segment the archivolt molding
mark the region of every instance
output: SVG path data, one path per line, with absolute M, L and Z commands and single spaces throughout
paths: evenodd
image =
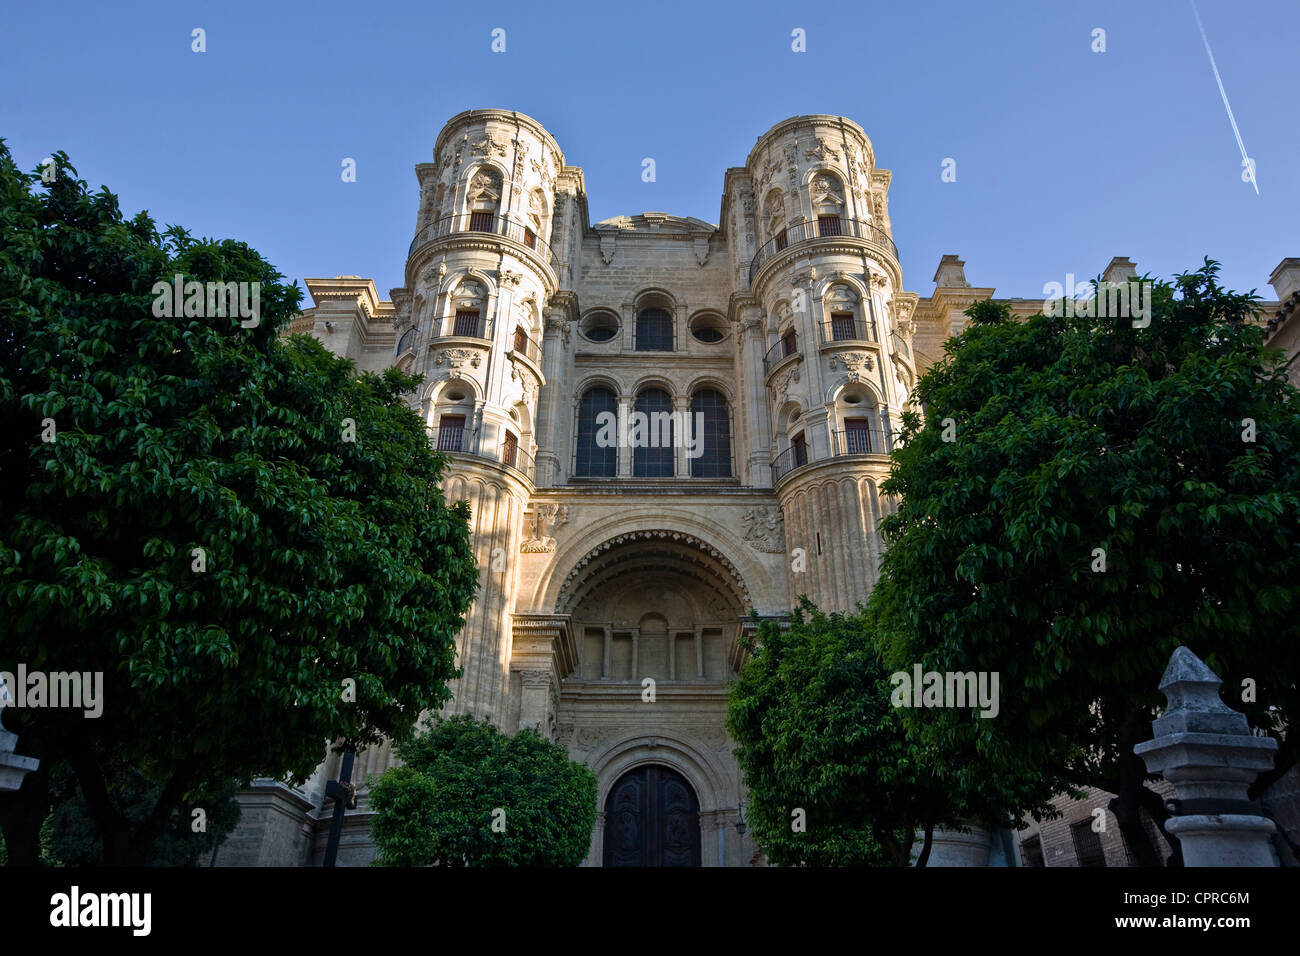
M 732 578 L 735 586 L 742 596 L 746 609 L 756 606 L 741 573 L 723 552 L 694 535 L 684 532 L 659 529 L 631 531 L 611 537 L 585 553 L 571 568 L 561 585 L 554 604 L 557 613 L 571 601 L 577 587 L 584 576 L 583 569 L 610 549 L 629 543 L 658 540 L 678 543 L 694 547 L 718 562 Z
M 622 739 L 607 746 L 601 742 L 586 761 L 596 774 L 599 784 L 599 807 L 603 809 L 611 788 L 623 774 L 642 765 L 657 764 L 668 766 L 682 775 L 696 791 L 701 812 L 713 811 L 728 800 L 727 771 L 715 755 L 702 751 L 677 735 L 657 734 Z M 617 736 L 626 730 L 611 728 Z

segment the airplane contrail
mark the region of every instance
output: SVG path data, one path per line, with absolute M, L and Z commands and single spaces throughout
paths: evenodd
M 1191 4 L 1197 24 L 1211 64 L 1214 75 L 1238 145 L 1243 158 L 1243 165 L 1250 170 L 1250 180 L 1258 196 L 1259 191 L 1255 176 L 1254 164 L 1249 158 L 1232 111 L 1205 31 L 1199 15 L 1195 0 L 1191 0 Z

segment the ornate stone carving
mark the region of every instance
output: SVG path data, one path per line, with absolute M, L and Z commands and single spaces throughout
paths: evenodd
M 779 507 L 770 505 L 748 509 L 741 518 L 745 527 L 744 540 L 755 550 L 768 553 L 783 553 L 785 549 L 783 530 L 783 517 Z
M 508 142 L 495 132 L 486 132 L 484 138 L 472 144 L 471 148 L 473 153 L 479 155 L 492 155 L 505 156 L 508 150 Z
M 791 386 L 798 383 L 801 378 L 801 366 L 797 364 L 792 368 L 779 377 L 774 387 L 774 391 L 778 394 L 780 401 L 783 403 L 788 400 Z
M 517 138 L 512 141 L 515 147 L 515 153 L 512 172 L 513 177 L 516 181 L 522 179 L 526 163 L 529 156 L 529 147 L 526 142 Z
M 696 237 L 694 240 L 694 248 L 697 264 L 701 267 L 705 265 L 709 255 L 709 241 L 707 237 Z
M 830 356 L 828 365 L 832 371 L 842 367 L 847 372 L 864 371 L 868 372 L 874 369 L 875 363 L 871 354 L 859 352 L 849 352 Z
M 590 750 L 595 748 L 611 734 L 606 728 L 594 728 L 588 727 L 578 730 L 574 738 L 578 747 L 584 750 Z
M 435 360 L 435 366 L 447 366 L 453 369 L 460 369 L 467 363 L 474 368 L 478 368 L 482 359 L 482 353 L 473 349 L 447 348 L 439 351 Z
M 479 170 L 471 179 L 468 190 L 468 199 L 473 200 L 485 197 L 494 202 L 500 199 L 501 193 L 501 186 L 499 177 L 493 170 Z
M 511 362 L 511 378 L 519 387 L 519 393 L 525 405 L 532 407 L 535 388 L 531 373 L 522 370 L 512 357 Z
M 909 297 L 896 297 L 889 300 L 889 305 L 893 312 L 895 325 L 900 334 L 909 339 L 914 329 L 913 322 L 914 311 L 917 304 L 915 300 Z
M 600 251 L 603 262 L 607 265 L 611 264 L 616 254 L 616 237 L 612 235 L 602 235 L 600 241 Z
M 888 279 L 884 273 L 880 272 L 873 272 L 870 277 L 870 283 L 873 288 L 878 289 L 882 289 L 887 285 Z
M 498 281 L 502 287 L 512 289 L 517 287 L 522 278 L 521 274 L 508 270 L 502 270 L 498 276 Z
M 805 149 L 804 154 L 805 159 L 815 159 L 821 162 L 834 161 L 838 161 L 840 157 L 840 152 L 831 145 L 822 139 L 818 138 L 812 147 Z
M 840 185 L 833 177 L 825 175 L 818 175 L 813 180 L 811 186 L 811 198 L 816 205 L 829 204 L 843 206 L 844 202 L 843 193 Z
M 538 505 L 525 517 L 531 536 L 521 544 L 521 553 L 550 553 L 556 550 L 555 530 L 560 526 L 568 522 L 570 506 L 547 503 Z
M 562 336 L 565 347 L 569 344 L 570 334 L 570 324 L 567 312 L 561 309 L 548 309 L 545 316 L 545 330 L 558 333 Z

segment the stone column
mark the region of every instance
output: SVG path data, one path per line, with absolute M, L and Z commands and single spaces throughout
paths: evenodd
M 563 309 L 546 309 L 542 349 L 542 363 L 546 384 L 539 393 L 534 435 L 538 444 L 536 482 L 537 487 L 548 487 L 556 484 L 563 471 L 559 455 L 561 450 L 566 444 L 558 433 L 557 427 L 571 427 L 567 424 L 556 424 L 561 401 L 567 401 L 567 395 L 561 396 L 567 382 L 564 372 L 569 337 L 568 318 Z
M 631 434 L 631 415 L 634 408 L 634 397 L 630 395 L 618 396 L 617 403 L 618 427 L 618 438 L 616 475 L 622 478 L 631 477 L 633 469 L 633 451 L 629 442 L 624 439 Z
M 1176 788 L 1177 800 L 1170 802 L 1174 815 L 1164 824 L 1167 831 L 1180 839 L 1185 867 L 1230 866 L 1272 867 L 1280 865 L 1270 841 L 1277 827 L 1248 797 L 1247 789 L 1259 773 L 1272 767 L 1277 744 L 1273 738 L 1252 736 L 1245 716 L 1228 708 L 1219 697 L 1220 679 L 1187 647 L 1176 648 L 1158 687 L 1167 698 L 1166 712 L 1151 725 L 1156 738 L 1133 747 L 1152 773 L 1159 773 Z
M 743 454 L 747 472 L 743 477 L 749 487 L 771 487 L 771 425 L 768 390 L 765 383 L 763 365 L 765 346 L 761 320 L 757 309 L 747 309 L 738 333 L 740 340 L 741 393 L 737 407 L 732 410 L 739 434 L 733 437 L 736 449 L 736 463 L 739 471 Z

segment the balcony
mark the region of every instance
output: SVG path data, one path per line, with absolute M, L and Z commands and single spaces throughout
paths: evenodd
M 415 327 L 406 330 L 398 340 L 396 347 L 395 355 L 399 357 L 406 352 L 414 348 L 415 341 L 418 331 Z
M 455 234 L 474 233 L 483 233 L 502 236 L 527 248 L 547 265 L 553 267 L 555 263 L 551 251 L 528 225 L 505 217 L 482 213 L 472 213 L 449 216 L 428 225 L 417 232 L 408 249 L 408 260 L 421 247 L 438 239 Z
M 874 321 L 848 317 L 843 318 L 833 318 L 821 323 L 821 344 L 866 342 L 875 344 L 879 342 L 877 328 Z
M 889 452 L 886 438 L 878 426 L 871 429 L 862 428 L 830 432 L 829 453 L 820 455 L 814 453 L 808 444 L 792 445 L 772 462 L 772 482 L 774 487 L 780 479 L 803 466 L 817 462 L 853 456 L 887 456 Z
M 849 238 L 861 239 L 879 246 L 897 260 L 898 256 L 896 246 L 885 231 L 865 221 L 827 218 L 814 221 L 804 221 L 790 225 L 765 244 L 752 259 L 749 271 L 749 281 L 751 286 L 758 271 L 763 264 L 781 252 L 788 250 L 805 243 L 823 239 L 831 240 Z
M 504 465 L 522 474 L 530 481 L 535 479 L 535 463 L 534 458 L 509 439 L 503 439 L 495 449 L 476 450 L 479 444 L 476 435 L 461 428 L 429 428 L 430 442 L 436 451 L 454 455 L 462 455 Z
M 539 345 L 521 329 L 516 328 L 511 341 L 510 350 L 521 355 L 540 368 L 541 364 L 541 350 Z
M 799 354 L 797 333 L 790 332 L 775 343 L 766 353 L 764 359 L 764 372 L 767 377 L 787 359 Z

